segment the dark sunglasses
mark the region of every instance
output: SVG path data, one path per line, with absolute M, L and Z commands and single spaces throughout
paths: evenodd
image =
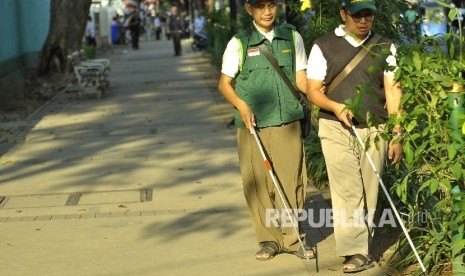
M 362 14 L 361 12 L 354 14 L 349 13 L 346 9 L 346 13 L 352 18 L 355 23 L 360 23 L 362 20 L 364 18 L 366 22 L 371 22 L 374 20 L 375 14 L 372 12 L 367 12 Z

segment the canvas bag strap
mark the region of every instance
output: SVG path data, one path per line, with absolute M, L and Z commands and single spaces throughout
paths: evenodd
M 362 48 L 352 59 L 345 67 L 333 80 L 329 86 L 327 90 L 326 95 L 329 95 L 352 70 L 359 64 L 359 62 L 368 54 L 367 45 L 375 43 L 382 37 L 376 34 L 369 40 L 369 41 L 366 46 L 362 46 Z
M 285 73 L 282 69 L 277 62 L 275 58 L 269 51 L 264 44 L 262 44 L 258 46 L 260 50 L 265 56 L 285 83 L 289 88 L 299 102 L 300 103 L 302 104 L 302 99 L 301 97 L 302 93 L 301 93 L 294 87 Z

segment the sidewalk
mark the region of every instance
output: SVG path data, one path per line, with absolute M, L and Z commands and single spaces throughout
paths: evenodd
M 225 127 L 232 115 L 232 107 L 225 103 L 215 88 L 218 80 L 207 58 L 190 50 L 189 41 L 183 41 L 183 57 L 174 57 L 171 41 L 141 42 L 141 50 L 135 51 L 127 47 L 118 46 L 104 56 L 111 60 L 110 90 L 100 99 L 77 100 L 77 94 L 61 93 L 24 121 L 1 124 L 11 135 L 7 142 L 0 144 L 0 241 L 0 257 L 3 275 L 258 275 L 344 275 L 341 271 L 342 258 L 335 257 L 334 242 L 331 229 L 312 229 L 307 225 L 305 229 L 311 241 L 318 242 L 318 265 L 320 273 L 316 273 L 314 259 L 308 264 L 292 255 L 282 254 L 267 262 L 257 262 L 253 256 L 258 249 L 243 195 L 236 151 L 235 131 Z M 320 193 L 309 198 L 308 204 L 312 208 L 330 208 Z M 376 268 L 355 275 L 385 275 L 380 268 Z

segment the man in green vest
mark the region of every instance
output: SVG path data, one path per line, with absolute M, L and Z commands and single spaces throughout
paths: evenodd
M 307 179 L 300 124 L 299 120 L 304 117 L 302 108 L 291 91 L 258 47 L 263 44 L 270 51 L 293 85 L 301 91 L 306 91 L 306 56 L 302 38 L 291 24 L 274 25 L 278 9 L 276 0 L 246 0 L 245 9 L 253 20 L 252 27 L 235 35 L 229 42 L 223 56 L 222 73 L 219 83 L 219 90 L 226 100 L 234 106 L 240 168 L 243 181 L 244 192 L 260 249 L 255 256 L 256 260 L 263 261 L 271 259 L 277 254 L 283 252 L 294 254 L 301 258 L 314 258 L 315 254 L 310 247 L 301 248 L 299 238 L 287 219 L 283 204 L 264 163 L 251 131 L 255 128 L 267 154 L 291 211 L 299 216 L 304 206 L 306 183 Z

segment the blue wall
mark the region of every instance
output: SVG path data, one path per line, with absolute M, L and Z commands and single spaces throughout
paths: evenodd
M 48 33 L 50 17 L 50 0 L 0 0 L 0 76 L 4 75 L 20 67 L 36 62 L 39 54 L 46 39 Z
M 19 29 L 22 34 L 20 44 L 23 52 L 31 52 L 40 51 L 46 39 L 49 30 L 50 20 L 50 0 L 23 0 L 18 2 L 20 13 L 19 17 L 20 21 Z
M 47 37 L 50 23 L 50 0 L 0 0 L 0 109 L 5 108 L 10 108 L 15 101 L 20 101 L 26 89 L 25 83 L 26 69 L 30 67 L 37 67 L 39 59 L 40 52 Z

